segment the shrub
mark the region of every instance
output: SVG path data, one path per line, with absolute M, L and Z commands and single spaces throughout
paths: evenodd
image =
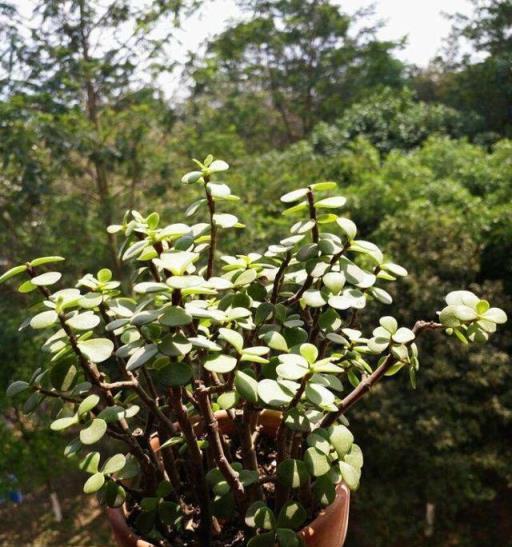
M 404 268 L 390 261 L 375 244 L 357 238 L 357 227 L 351 219 L 337 214 L 347 201 L 341 196 L 325 196 L 337 186 L 332 182 L 318 182 L 285 194 L 281 199 L 287 206 L 283 218 L 298 216 L 288 236 L 261 253 L 221 256 L 222 269 L 217 262 L 219 236 L 227 230 L 243 228 L 236 215 L 219 211 L 220 204 L 238 201 L 226 184 L 211 181 L 229 165 L 210 156 L 182 178 L 183 183 L 201 188 L 202 194 L 185 212 L 188 218 L 205 209 L 209 221 L 190 225 L 178 222 L 160 227 L 160 215 L 129 211 L 121 224 L 109 227 L 109 232 L 125 234 L 120 256 L 127 267 L 134 262 L 133 289 L 121 285 L 107 268 L 82 277 L 74 288 L 52 289 L 62 274 L 43 269 L 64 259 L 58 256 L 38 258 L 5 272 L 0 283 L 20 274 L 28 277 L 17 290 L 44 296 L 24 325 L 49 334 L 41 348 L 49 354 L 48 364 L 27 381 L 17 380 L 7 389 L 10 396 L 26 396 L 24 411 L 34 412 L 44 400 L 54 400 L 52 430 L 77 432 L 64 451 L 88 475 L 83 492 L 97 495 L 101 502 L 114 508 L 126 503 L 130 524 L 140 535 L 163 544 L 228 542 L 236 538 L 250 546 L 299 545 L 302 541 L 295 533 L 324 506 L 333 503 L 340 482 L 357 489 L 364 457 L 352 434 L 345 414 L 382 378 L 406 370 L 414 387 L 419 366 L 416 338 L 425 331 L 440 331 L 466 344 L 485 342 L 507 315 L 467 290 L 449 293 L 438 321 L 418 321 L 409 329 L 387 314 L 373 327 L 362 323 L 363 308 L 391 304 L 393 298 L 382 286 L 408 274 Z M 257 422 L 262 411 L 273 412 L 279 423 L 274 444 L 264 440 Z M 119 442 L 119 452 L 105 460 L 98 451 L 89 451 L 106 435 Z M 220 410 L 234 423 L 232 434 L 219 429 Z

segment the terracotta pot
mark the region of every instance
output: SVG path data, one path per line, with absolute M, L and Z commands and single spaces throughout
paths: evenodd
M 336 497 L 333 503 L 320 512 L 317 517 L 299 532 L 307 547 L 343 547 L 347 535 L 350 501 L 350 492 L 347 486 L 341 482 L 336 489 Z M 113 530 L 114 537 L 119 547 L 154 547 L 154 545 L 138 537 L 128 525 L 125 516 L 124 508 L 107 508 L 107 516 Z M 280 422 L 280 412 L 264 410 L 259 416 L 259 423 L 262 427 L 262 433 L 274 437 Z M 228 435 L 234 431 L 234 425 L 225 411 L 216 413 L 221 431 Z

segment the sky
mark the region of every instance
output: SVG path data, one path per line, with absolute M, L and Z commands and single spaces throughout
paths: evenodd
M 395 40 L 405 36 L 407 40 L 405 47 L 397 53 L 398 57 L 407 62 L 423 67 L 427 66 L 429 62 L 440 50 L 452 26 L 442 13 L 471 13 L 471 3 L 467 0 L 372 0 L 333 0 L 346 12 L 350 14 L 373 3 L 376 9 L 376 18 L 383 21 L 385 25 L 379 32 L 379 38 Z M 171 48 L 172 54 L 177 62 L 183 62 L 187 57 L 187 52 L 200 50 L 202 43 L 208 38 L 222 31 L 231 20 L 236 20 L 240 14 L 235 0 L 210 0 L 188 20 L 183 21 L 182 30 L 178 32 L 179 45 Z M 174 74 L 167 74 L 160 81 L 166 95 L 178 93 L 179 79 Z M 33 0 L 14 0 L 24 15 L 30 16 Z M 139 4 L 142 0 L 133 0 Z
M 443 12 L 448 13 L 459 12 L 469 14 L 471 10 L 471 5 L 468 0 L 373 0 L 337 0 L 336 2 L 345 12 L 352 13 L 374 2 L 376 10 L 376 17 L 384 21 L 386 26 L 380 31 L 379 37 L 383 39 L 396 39 L 407 35 L 407 45 L 399 55 L 404 60 L 422 66 L 426 66 L 439 50 L 450 29 L 450 22 L 443 16 Z M 184 32 L 182 38 L 185 49 L 196 49 L 203 39 L 221 31 L 229 20 L 237 17 L 238 13 L 234 0 L 214 0 L 204 7 L 190 22 L 195 32 Z

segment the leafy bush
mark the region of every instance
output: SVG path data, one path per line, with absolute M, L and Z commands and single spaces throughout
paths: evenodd
M 133 290 L 123 287 L 108 268 L 82 277 L 74 287 L 52 291 L 62 274 L 45 268 L 64 259 L 58 256 L 41 257 L 11 269 L 0 277 L 0 283 L 24 274 L 27 278 L 17 289 L 22 293 L 40 293 L 43 297 L 23 325 L 49 334 L 42 347 L 50 360 L 27 381 L 19 380 L 10 385 L 7 395 L 24 397 L 24 411 L 32 413 L 45 401 L 54 401 L 52 430 L 78 432 L 64 450 L 88 475 L 83 492 L 96 493 L 101 502 L 114 508 L 126 503 L 130 524 L 142 537 L 172 545 L 178 539 L 210 546 L 214 530 L 220 543 L 240 537 L 240 545 L 289 547 L 303 543 L 297 532 L 321 507 L 333 503 L 340 482 L 357 489 L 364 460 L 345 415 L 381 378 L 406 370 L 414 387 L 419 366 L 416 338 L 427 331 L 440 331 L 466 344 L 485 342 L 506 319 L 506 314 L 468 291 L 449 292 L 438 321 L 418 321 L 409 329 L 388 315 L 372 320 L 380 305 L 390 305 L 394 299 L 383 286 L 408 274 L 404 268 L 390 261 L 375 244 L 357 238 L 358 228 L 350 218 L 337 215 L 347 199 L 325 194 L 336 188 L 336 182 L 318 182 L 283 195 L 284 218 L 297 217 L 287 237 L 268 247 L 263 255 L 255 252 L 221 257 L 222 269 L 217 263 L 219 235 L 243 227 L 236 215 L 219 211 L 220 204 L 239 201 L 226 183 L 211 181 L 229 165 L 210 156 L 182 178 L 184 184 L 199 187 L 203 194 L 185 211 L 188 218 L 205 209 L 209 222 L 161 224 L 159 215 L 128 211 L 121 224 L 110 226 L 108 232 L 125 234 L 121 254 L 124 265 L 135 264 Z M 279 423 L 274 444 L 258 435 L 261 412 L 273 413 Z M 107 459 L 89 449 L 107 435 L 119 442 L 120 451 Z M 218 428 L 222 410 L 234 426 L 231 434 Z M 363 324 L 361 314 L 368 304 L 370 320 Z M 155 433 L 159 438 L 159 447 L 153 451 Z M 243 536 L 246 524 L 253 532 Z
M 405 87 L 400 93 L 393 89 L 385 88 L 351 106 L 333 125 L 319 124 L 312 133 L 311 138 L 315 150 L 322 153 L 333 154 L 346 147 L 357 137 L 366 137 L 382 153 L 388 153 L 393 149 L 410 149 L 418 146 L 429 137 L 436 133 L 457 137 L 474 133 L 479 121 L 475 116 L 463 115 L 454 109 L 440 104 L 429 104 L 414 100 L 412 92 Z

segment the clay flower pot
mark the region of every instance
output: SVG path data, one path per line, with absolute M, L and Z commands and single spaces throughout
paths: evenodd
M 318 516 L 299 532 L 307 547 L 343 547 L 347 533 L 350 502 L 350 492 L 347 486 L 341 482 L 336 489 L 336 497 L 333 503 L 320 512 Z M 138 537 L 128 525 L 123 508 L 107 508 L 107 516 L 113 531 L 114 536 L 119 547 L 154 547 L 154 545 Z M 259 417 L 259 423 L 262 427 L 262 432 L 270 437 L 274 437 L 280 422 L 280 412 L 264 410 Z M 221 431 L 226 434 L 234 432 L 234 425 L 225 411 L 216 413 Z

